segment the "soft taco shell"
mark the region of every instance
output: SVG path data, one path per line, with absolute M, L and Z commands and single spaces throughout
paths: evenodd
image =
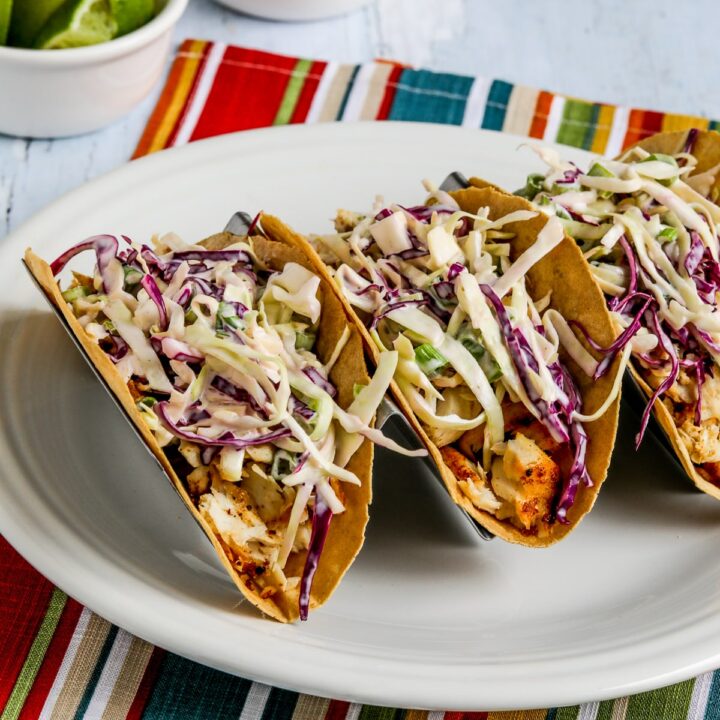
M 663 402 L 660 400 L 655 402 L 653 412 L 666 437 L 672 446 L 679 461 L 690 478 L 699 489 L 715 498 L 720 500 L 720 488 L 701 475 L 697 467 L 691 459 L 687 449 L 681 438 L 678 428 L 670 412 Z M 708 178 L 708 195 L 716 202 L 720 194 L 720 133 L 713 131 L 697 131 L 691 152 L 699 161 L 692 175 L 704 173 L 715 175 L 714 179 Z M 641 141 L 636 145 L 651 153 L 660 153 L 672 155 L 682 152 L 688 140 L 689 130 L 654 135 Z M 632 363 L 630 367 L 631 375 L 648 401 L 654 392 Z
M 566 536 L 592 507 L 609 466 L 618 424 L 619 397 L 601 419 L 586 425 L 589 440 L 587 465 L 594 487 L 581 489 L 573 506 L 568 512 L 568 524 L 554 523 L 547 535 L 530 534 L 475 507 L 460 489 L 455 476 L 444 462 L 438 449 L 426 434 L 395 382 L 390 386 L 395 400 L 421 439 L 437 466 L 451 498 L 482 525 L 502 539 L 531 547 L 549 546 Z M 567 318 L 581 322 L 598 344 L 609 345 L 614 339 L 613 326 L 601 292 L 597 287 L 576 244 L 567 235 L 561 244 L 535 266 L 529 273 L 529 287 L 532 298 L 537 299 L 552 291 L 551 305 Z M 533 209 L 524 199 L 498 191 L 487 183 L 481 188 L 472 188 L 451 193 L 464 211 L 475 212 L 481 207 L 488 207 L 493 219 L 517 210 Z M 611 390 L 616 367 L 602 379 L 594 381 L 586 377 L 572 361 L 563 357 L 581 393 L 584 413 L 592 413 L 604 402 Z M 513 260 L 532 244 L 547 220 L 542 214 L 531 221 L 507 226 L 517 235 L 510 241 Z M 282 233 L 287 242 L 306 251 L 318 272 L 331 279 L 331 275 L 318 254 L 303 237 L 284 226 L 273 230 Z M 347 311 L 355 315 L 367 349 L 377 364 L 378 352 L 368 332 L 338 287 L 333 284 Z M 598 357 L 586 344 L 586 348 Z
M 144 421 L 126 384 L 107 355 L 86 333 L 62 296 L 48 264 L 28 249 L 25 254 L 25 263 L 51 303 L 59 310 L 71 331 L 163 469 L 186 506 L 212 543 L 222 564 L 243 595 L 265 614 L 281 622 L 293 622 L 299 618 L 298 600 L 299 588 L 266 598 L 261 597 L 259 589 L 248 575 L 240 572 L 233 563 L 232 553 L 219 536 L 200 514 L 185 486 Z M 361 486 L 343 483 L 345 511 L 334 517 L 312 586 L 310 606 L 316 608 L 328 599 L 355 558 L 363 543 L 371 499 L 372 443 L 366 440 L 351 459 L 347 467 L 361 479 Z M 319 291 L 322 308 L 317 337 L 316 351 L 321 361 L 327 362 L 346 328 L 350 326 L 351 335 L 329 377 L 338 389 L 337 403 L 346 408 L 353 400 L 354 383 L 366 384 L 369 380 L 361 335 L 346 312 L 331 284 L 323 277 Z M 250 241 L 259 260 L 273 270 L 281 270 L 286 263 L 295 262 L 314 271 L 314 265 L 303 251 L 284 240 L 284 227 L 278 219 L 268 217 L 268 227 L 263 224 L 267 237 L 253 237 Z M 291 553 L 286 568 L 286 576 L 302 575 L 307 551 Z M 209 249 L 220 249 L 236 241 L 236 237 L 225 232 L 209 238 L 202 243 Z

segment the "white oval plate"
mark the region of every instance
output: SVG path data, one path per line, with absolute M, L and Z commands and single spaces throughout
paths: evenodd
M 236 209 L 273 211 L 302 231 L 327 229 L 337 207 L 368 208 L 377 193 L 407 204 L 422 198 L 419 178 L 441 179 L 454 168 L 514 188 L 540 163 L 518 138 L 482 131 L 417 124 L 336 124 L 263 130 L 213 139 L 132 163 L 62 198 L 1 243 L 0 252 L 0 382 L 0 528 L 12 544 L 53 582 L 109 620 L 156 644 L 196 660 L 253 679 L 316 694 L 384 705 L 468 710 L 542 707 L 618 696 L 676 682 L 720 664 L 720 504 L 692 490 L 669 456 L 649 437 L 638 455 L 631 450 L 637 417 L 625 415 L 611 473 L 594 511 L 566 541 L 546 551 L 478 540 L 420 464 L 379 453 L 375 476 L 376 496 L 366 546 L 334 597 L 307 622 L 288 627 L 265 620 L 240 600 L 201 533 L 78 354 L 19 265 L 23 249 L 30 244 L 48 260 L 89 233 L 122 232 L 143 241 L 155 232 L 174 230 L 191 240 L 216 232 Z M 563 154 L 582 163 L 588 155 L 565 147 Z

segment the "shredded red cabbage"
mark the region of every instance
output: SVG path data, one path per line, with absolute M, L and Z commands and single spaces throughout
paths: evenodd
M 116 363 L 118 362 L 127 354 L 129 347 L 122 337 L 116 334 L 112 333 L 103 339 L 103 349 L 108 356 Z M 106 343 L 111 343 L 109 348 Z
M 449 281 L 440 281 L 435 283 L 432 287 L 438 297 L 442 300 L 447 300 L 455 297 L 455 288 L 453 283 Z
M 155 270 L 160 277 L 166 282 L 170 282 L 181 262 L 165 262 L 160 259 L 151 248 L 144 244 L 141 248 L 140 254 L 150 271 Z
M 571 441 L 567 426 L 560 418 L 557 409 L 550 407 L 546 401 L 540 397 L 529 377 L 529 370 L 521 344 L 508 316 L 506 309 L 501 300 L 490 286 L 486 284 L 480 284 L 480 289 L 492 304 L 512 360 L 522 384 L 528 397 L 533 404 L 541 421 L 556 441 L 564 443 Z
M 628 262 L 630 274 L 630 281 L 626 295 L 634 295 L 637 290 L 637 281 L 638 277 L 637 262 L 634 254 L 624 233 L 619 239 L 619 243 L 622 248 Z
M 584 483 L 586 487 L 592 487 L 593 483 L 586 466 L 586 460 L 588 437 L 582 424 L 575 420 L 571 420 L 570 425 L 571 442 L 575 452 L 573 462 L 555 508 L 555 516 L 560 523 L 567 523 L 567 513 L 574 503 L 580 484 Z M 568 404 L 564 409 L 567 417 L 571 418 L 574 411 L 580 407 L 579 394 L 572 378 L 564 368 L 555 363 L 557 367 L 556 374 L 560 376 L 562 388 L 568 398 Z
M 579 168 L 573 164 L 572 168 L 564 171 L 562 178 L 555 180 L 555 183 L 559 185 L 572 184 L 576 182 L 578 177 L 582 174 Z
M 635 336 L 643 325 L 642 320 L 647 309 L 657 306 L 654 298 L 646 293 L 637 292 L 632 296 L 628 295 L 612 309 L 619 313 L 630 302 L 641 298 L 644 302 L 624 331 L 607 347 L 600 346 L 591 336 L 583 324 L 575 320 L 570 320 L 569 324 L 578 329 L 593 348 L 604 355 L 597 367 L 593 379 L 597 380 L 608 372 L 616 356 Z
M 212 297 L 218 300 L 222 300 L 223 296 L 223 289 L 212 283 L 199 277 L 193 276 L 190 280 L 197 285 L 201 293 L 210 297 Z
M 247 306 L 242 303 L 235 301 L 224 301 L 228 304 L 234 309 L 238 317 L 242 318 L 248 310 Z
M 717 302 L 716 295 L 720 288 L 720 266 L 714 259 L 709 250 L 703 243 L 697 231 L 690 231 L 691 246 L 685 260 L 684 267 L 697 288 L 698 293 L 705 303 L 715 306 Z
M 160 352 L 166 357 L 171 360 L 176 360 L 182 362 L 203 362 L 204 356 L 194 350 L 187 343 L 168 337 L 159 338 L 155 336 L 150 340 L 154 348 L 156 348 L 156 352 Z M 158 349 L 153 341 L 159 341 L 159 349 Z
M 312 420 L 316 413 L 306 404 L 293 395 L 290 396 L 289 409 L 291 413 L 305 420 Z
M 370 325 L 370 330 L 375 329 L 381 320 L 391 312 L 410 306 L 423 306 L 428 304 L 428 300 L 424 298 L 425 299 L 411 300 L 402 300 L 386 305 L 373 319 Z
M 241 404 L 245 404 L 249 406 L 262 417 L 266 419 L 267 415 L 266 411 L 252 395 L 246 390 L 237 386 L 221 376 L 215 375 L 211 382 L 211 386 L 223 394 L 231 398 Z
M 690 235 L 691 241 L 691 245 L 684 262 L 684 266 L 689 276 L 691 276 L 695 273 L 701 262 L 705 253 L 705 247 L 699 235 L 696 231 L 691 231 Z
M 720 345 L 714 341 L 710 335 L 706 332 L 697 328 L 693 323 L 688 323 L 688 328 L 692 334 L 696 336 L 700 342 L 713 351 L 713 352 L 720 353 Z
M 396 256 L 404 260 L 409 260 L 427 256 L 429 255 L 429 251 L 423 248 L 410 248 L 394 254 L 391 256 Z
M 695 425 L 699 426 L 701 424 L 702 416 L 702 389 L 706 378 L 704 362 L 702 359 L 698 359 L 694 365 L 697 387 L 697 397 L 694 418 Z
M 360 290 L 355 292 L 356 295 L 361 296 L 366 294 L 372 291 L 383 292 L 385 288 L 376 283 L 371 283 Z
M 332 397 L 336 397 L 337 391 L 333 384 L 328 380 L 314 367 L 305 367 L 303 372 L 312 382 L 323 390 Z
M 699 132 L 697 128 L 691 128 L 688 132 L 683 150 L 684 153 L 692 153 L 697 138 L 698 132 Z
M 111 235 L 103 234 L 91 237 L 77 244 L 62 254 L 50 264 L 51 271 L 55 277 L 60 273 L 71 259 L 82 252 L 93 249 L 96 254 L 98 270 L 102 278 L 104 291 L 109 292 L 110 280 L 108 276 L 110 262 L 117 257 L 119 245 L 117 238 Z
M 440 204 L 433 205 L 410 206 L 410 207 L 398 206 L 409 215 L 420 222 L 427 223 L 431 220 L 433 213 L 444 214 L 451 214 L 457 211 L 457 208 L 452 208 L 446 205 Z
M 460 263 L 456 262 L 451 264 L 448 270 L 447 279 L 450 281 L 452 281 L 466 269 L 464 265 Z
M 300 457 L 296 465 L 293 469 L 290 474 L 296 474 L 303 468 L 309 458 L 309 454 L 306 450 Z
M 312 584 L 324 545 L 327 538 L 333 514 L 329 507 L 320 494 L 316 490 L 312 522 L 312 532 L 300 585 L 299 605 L 300 619 L 304 621 L 308 616 Z
M 145 274 L 141 281 L 141 285 L 146 291 L 158 310 L 160 328 L 164 331 L 168 328 L 169 320 L 167 310 L 162 294 L 154 278 L 150 275 Z
M 600 225 L 600 221 L 596 218 L 592 216 L 575 212 L 570 208 L 562 204 L 562 195 L 554 199 L 556 204 L 560 205 L 568 214 L 570 218 L 578 222 L 596 227 Z
M 188 407 L 188 411 L 184 417 L 178 422 L 178 426 L 184 427 L 196 424 L 211 417 L 210 413 L 205 409 L 201 407 L 199 401 Z
M 271 442 L 291 436 L 291 431 L 287 428 L 278 428 L 266 434 L 254 436 L 250 438 L 239 438 L 229 431 L 217 438 L 210 438 L 184 430 L 171 420 L 167 412 L 168 401 L 164 401 L 155 404 L 153 408 L 164 427 L 171 433 L 180 438 L 201 445 L 211 447 L 223 447 L 227 446 L 239 449 Z
M 260 210 L 253 219 L 248 228 L 247 232 L 247 236 L 249 236 L 255 231 L 257 227 L 261 217 L 264 211 Z
M 649 421 L 651 411 L 657 399 L 661 397 L 666 391 L 670 389 L 675 382 L 679 372 L 679 363 L 678 358 L 672 343 L 663 330 L 655 308 L 648 308 L 648 314 L 653 326 L 660 345 L 667 355 L 671 363 L 671 368 L 670 372 L 663 382 L 656 388 L 651 397 L 644 410 L 641 421 L 640 429 L 635 438 L 635 445 L 637 449 L 641 443 Z
M 176 301 L 185 311 L 188 306 L 192 296 L 192 289 L 190 285 L 187 284 L 183 286 L 176 299 Z

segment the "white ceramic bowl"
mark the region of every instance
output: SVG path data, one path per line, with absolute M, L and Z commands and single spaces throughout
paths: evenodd
M 348 13 L 368 4 L 371 0 L 217 0 L 222 4 L 232 9 L 252 15 L 273 20 L 304 21 L 318 20 Z
M 81 48 L 50 51 L 0 47 L 0 133 L 25 137 L 46 138 L 76 135 L 95 130 L 111 123 L 128 112 L 145 97 L 160 78 L 170 49 L 171 31 L 187 6 L 188 0 L 167 0 L 163 9 L 148 24 L 129 34 L 106 43 Z

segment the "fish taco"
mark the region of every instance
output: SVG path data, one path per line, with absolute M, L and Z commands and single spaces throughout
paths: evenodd
M 74 246 L 49 265 L 28 249 L 25 263 L 172 482 L 183 501 L 214 546 L 222 564 L 245 597 L 267 615 L 284 623 L 307 617 L 308 609 L 325 603 L 362 546 L 371 498 L 372 440 L 397 448 L 372 427 L 372 419 L 389 383 L 397 357 L 386 354 L 372 378 L 368 374 L 361 336 L 330 284 L 314 270 L 305 253 L 283 241 L 284 225 L 268 215 L 249 238 L 220 233 L 198 244 L 186 244 L 172 234 L 154 240 L 154 248 L 109 235 L 96 236 Z M 92 275 L 75 274 L 63 291 L 57 277 L 77 254 L 93 251 L 97 262 Z
M 684 132 L 663 133 L 645 139 L 615 159 L 597 159 L 585 170 L 561 159 L 555 151 L 544 149 L 537 151 L 550 168 L 545 174 L 531 175 L 522 193 L 547 214 L 558 218 L 582 249 L 591 272 L 604 293 L 617 330 L 615 342 L 599 348 L 607 357 L 596 375 L 601 376 L 611 358 L 621 356 L 647 400 L 635 442 L 640 445 L 652 411 L 687 473 L 699 489 L 720 500 L 720 315 L 717 311 L 720 286 L 720 209 L 716 203 L 720 194 L 720 134 L 692 129 Z
M 528 546 L 547 546 L 566 536 L 592 507 L 608 469 L 617 427 L 619 380 L 608 374 L 596 383 L 592 378 L 601 356 L 567 323 L 578 320 L 599 344 L 610 343 L 614 336 L 609 314 L 576 244 L 565 235 L 559 220 L 549 219 L 524 200 L 487 187 L 445 193 L 433 189 L 423 206 L 377 205 L 369 215 L 340 210 L 336 219 L 336 234 L 312 237 L 319 269 L 323 261 L 361 324 L 367 345 L 376 356 L 393 348 L 400 356 L 392 387 L 397 401 L 430 452 L 454 501 L 486 528 L 503 539 Z

